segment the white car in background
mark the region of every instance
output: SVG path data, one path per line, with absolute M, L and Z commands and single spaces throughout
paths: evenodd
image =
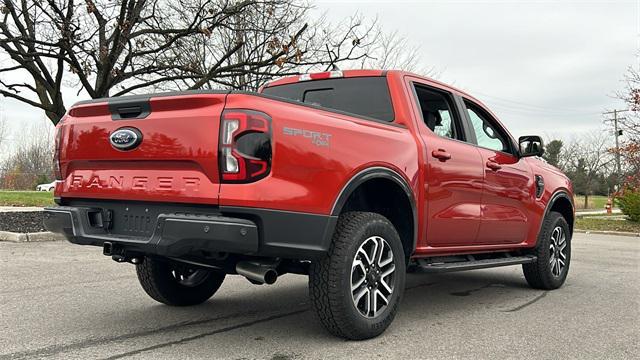
M 53 181 L 53 182 L 45 184 L 41 184 L 37 185 L 36 190 L 37 191 L 53 191 L 55 188 L 55 181 Z

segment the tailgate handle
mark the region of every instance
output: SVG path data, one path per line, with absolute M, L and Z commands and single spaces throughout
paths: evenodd
M 150 114 L 151 110 L 148 97 L 140 98 L 141 97 L 121 98 L 116 98 L 118 97 L 109 99 L 109 108 L 113 120 L 140 119 L 145 118 Z
M 126 118 L 136 118 L 142 113 L 142 109 L 138 106 L 134 106 L 132 107 L 121 107 L 117 109 L 117 111 L 121 118 L 125 119 Z

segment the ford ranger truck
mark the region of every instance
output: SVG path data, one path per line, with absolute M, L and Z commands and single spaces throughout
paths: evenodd
M 273 284 L 279 276 L 289 273 L 308 275 L 310 297 L 321 323 L 334 335 L 350 339 L 366 339 L 379 335 L 390 325 L 400 307 L 407 272 L 436 273 L 521 264 L 526 281 L 535 289 L 558 289 L 566 279 L 570 263 L 574 214 L 572 185 L 565 175 L 539 158 L 544 148 L 539 136 L 523 136 L 516 141 L 486 106 L 469 94 L 428 78 L 400 71 L 354 70 L 327 72 L 288 77 L 268 83 L 257 93 L 234 91 L 194 91 L 96 99 L 75 104 L 57 126 L 55 161 L 56 170 L 55 207 L 46 208 L 43 220 L 48 231 L 64 234 L 71 243 L 102 247 L 103 254 L 118 262 L 135 264 L 139 282 L 148 295 L 159 302 L 177 307 L 203 303 L 216 293 L 227 275 L 241 275 L 254 284 Z

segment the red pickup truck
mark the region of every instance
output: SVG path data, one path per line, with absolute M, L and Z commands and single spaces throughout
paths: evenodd
M 351 339 L 365 339 L 379 335 L 390 325 L 400 305 L 407 271 L 442 272 L 522 264 L 526 281 L 534 288 L 553 289 L 560 287 L 568 274 L 574 214 L 572 185 L 565 175 L 539 158 L 544 148 L 539 136 L 513 137 L 484 105 L 466 93 L 430 79 L 400 71 L 353 70 L 291 76 L 265 85 L 258 94 L 234 91 L 196 91 L 90 100 L 75 104 L 57 126 L 55 207 L 46 208 L 44 222 L 48 230 L 64 234 L 72 243 L 99 246 L 116 261 L 134 263 L 142 287 L 155 300 L 170 305 L 193 305 L 206 301 L 218 290 L 227 274 L 239 274 L 256 284 L 272 284 L 283 273 L 308 274 L 310 297 L 321 322 L 333 334 Z

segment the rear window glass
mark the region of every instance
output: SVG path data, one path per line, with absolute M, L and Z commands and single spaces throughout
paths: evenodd
M 386 77 L 355 77 L 349 78 L 329 79 L 303 82 L 264 88 L 263 94 L 296 101 L 380 120 L 390 122 L 394 120 L 394 115 Z

